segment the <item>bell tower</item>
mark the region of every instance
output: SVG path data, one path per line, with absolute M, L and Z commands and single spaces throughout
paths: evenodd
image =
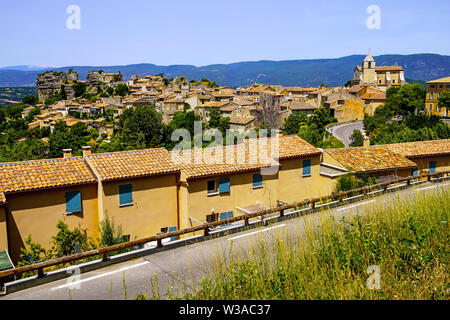
M 364 60 L 362 64 L 362 81 L 364 84 L 371 85 L 376 85 L 377 83 L 377 79 L 375 67 L 376 67 L 376 63 L 369 50 L 368 54 Z

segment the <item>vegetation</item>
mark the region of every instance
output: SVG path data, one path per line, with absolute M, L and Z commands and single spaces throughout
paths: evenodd
M 428 116 L 421 112 L 425 105 L 425 90 L 421 85 L 417 84 L 408 84 L 399 88 L 393 88 L 388 89 L 384 106 L 378 107 L 372 116 L 366 114 L 364 121 L 365 130 L 371 141 L 371 145 L 418 141 L 441 139 L 446 139 L 450 138 L 450 127 L 437 116 Z M 442 103 L 446 103 L 444 95 Z
M 364 145 L 364 137 L 360 130 L 357 130 L 355 129 L 350 137 L 350 142 L 351 140 L 350 147 L 360 147 Z
M 365 173 L 356 176 L 356 175 L 352 173 L 348 173 L 348 174 L 343 175 L 338 178 L 337 181 L 335 192 L 341 192 L 355 189 L 371 185 L 376 183 L 376 179 L 375 177 L 371 177 L 369 174 Z
M 316 147 L 323 147 L 326 130 L 325 129 L 328 124 L 337 122 L 336 118 L 332 117 L 329 111 L 326 107 L 319 107 L 309 118 L 304 112 L 294 113 L 287 118 L 282 128 L 283 134 L 298 134 L 303 139 Z M 326 142 L 327 146 L 338 142 L 333 139 Z
M 320 229 L 305 223 L 298 231 L 284 233 L 280 231 L 273 239 L 273 244 L 267 239 L 257 240 L 253 247 L 244 254 L 235 253 L 226 258 L 220 255 L 211 265 L 205 266 L 210 274 L 195 287 L 186 287 L 180 298 L 169 292 L 172 298 L 203 300 L 266 300 L 275 299 L 286 300 L 309 299 L 402 299 L 448 300 L 450 296 L 448 290 L 448 270 L 449 234 L 448 223 L 450 208 L 450 195 L 448 190 L 442 189 L 435 193 L 426 195 L 417 193 L 409 198 L 399 197 L 390 206 L 374 205 L 363 217 L 343 218 L 339 221 L 334 220 L 333 216 L 322 215 L 320 221 Z M 373 274 L 369 274 L 370 266 L 376 266 L 380 271 L 379 289 L 373 286 Z M 139 299 L 152 298 L 140 294 Z

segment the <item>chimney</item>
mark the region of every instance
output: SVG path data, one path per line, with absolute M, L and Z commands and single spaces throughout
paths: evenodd
M 91 155 L 91 146 L 83 146 L 82 149 L 83 153 L 83 157 L 87 157 L 87 156 Z
M 63 149 L 63 156 L 64 158 L 68 158 L 72 157 L 72 149 Z

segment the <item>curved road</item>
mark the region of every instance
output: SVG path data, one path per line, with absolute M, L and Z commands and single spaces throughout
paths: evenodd
M 339 125 L 331 127 L 328 131 L 334 136 L 340 140 L 344 143 L 345 147 L 349 147 L 351 140 L 350 142 L 350 137 L 352 134 L 354 130 L 358 130 L 363 131 L 364 127 L 363 122 L 361 121 L 355 121 L 357 122 Z

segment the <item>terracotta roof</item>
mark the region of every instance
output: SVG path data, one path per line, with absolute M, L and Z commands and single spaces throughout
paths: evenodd
M 367 92 L 365 93 L 359 97 L 360 99 L 367 100 L 386 100 L 386 94 L 381 92 Z
M 294 110 L 306 110 L 317 109 L 316 107 L 306 102 L 294 101 L 290 104 L 289 109 Z
M 384 147 L 380 146 L 375 146 L 371 147 L 361 147 L 325 150 L 325 152 L 337 161 L 344 167 L 355 172 L 365 172 L 380 171 L 398 169 L 415 168 L 416 164 L 399 154 L 395 153 Z
M 229 120 L 230 125 L 231 124 L 246 125 L 250 123 L 251 122 L 257 118 L 254 116 L 244 117 L 240 116 L 242 117 L 234 117 Z
M 450 139 L 445 139 L 441 140 L 421 141 L 392 144 L 388 145 L 384 145 L 384 147 L 403 156 L 410 158 L 427 156 L 448 155 L 450 154 Z
M 35 190 L 95 182 L 96 178 L 82 157 L 73 157 L 71 158 L 66 158 L 42 160 L 37 160 L 18 162 L 4 163 L 0 164 L 0 191 L 6 193 L 11 192 Z
M 403 69 L 403 67 L 401 66 L 376 66 L 375 69 L 377 71 L 402 71 Z
M 450 76 L 448 77 L 446 77 L 434 80 L 429 81 L 425 82 L 428 84 L 429 83 L 433 84 L 434 83 L 450 83 Z
M 170 160 L 170 154 L 165 148 L 158 148 L 154 149 L 150 149 L 96 154 L 87 156 L 87 160 L 95 172 L 98 173 L 102 181 L 112 180 L 162 174 L 167 174 L 179 172 L 179 170 Z
M 184 154 L 180 151 L 172 151 L 172 160 L 175 161 L 176 157 L 181 157 L 185 156 L 188 161 L 180 164 L 184 178 L 188 179 L 192 179 L 210 176 L 257 170 L 266 167 L 280 164 L 272 156 L 272 148 L 273 138 L 261 138 L 259 139 L 251 139 L 233 146 L 225 147 L 206 148 L 198 150 L 186 150 Z M 320 155 L 322 152 L 297 136 L 280 136 L 278 140 L 279 146 L 277 155 L 279 160 Z M 267 152 L 263 152 L 259 153 L 260 147 L 267 145 Z M 254 150 L 250 146 L 255 146 Z

